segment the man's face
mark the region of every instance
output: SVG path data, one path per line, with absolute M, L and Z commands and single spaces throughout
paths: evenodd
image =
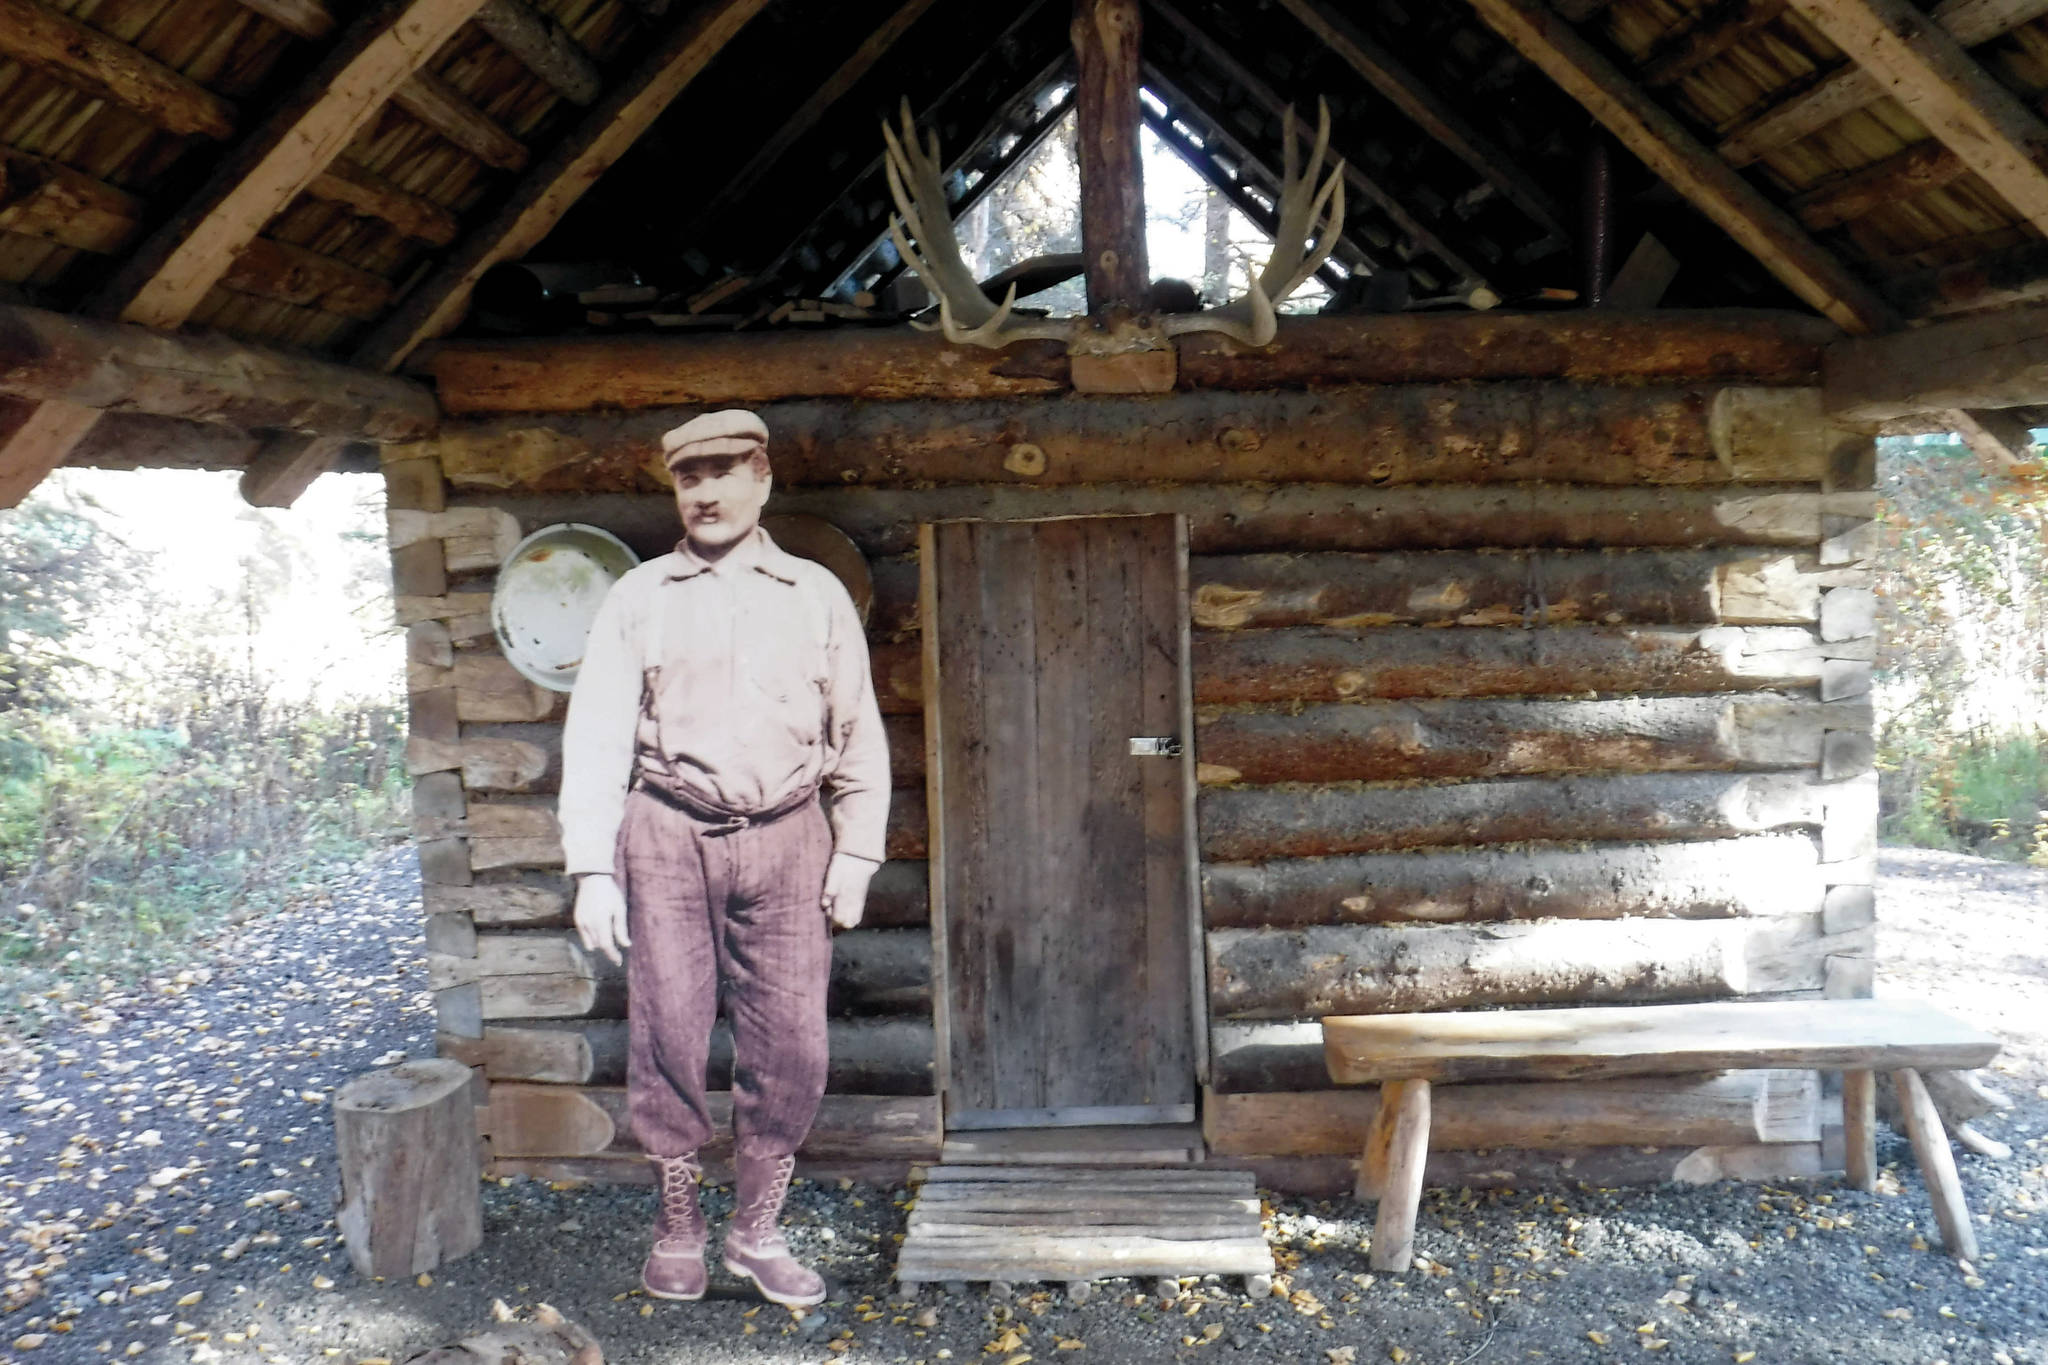
M 678 461 L 672 468 L 678 510 L 688 541 L 694 546 L 718 552 L 730 547 L 754 531 L 770 491 L 771 479 L 757 468 L 752 457 L 745 455 L 695 456 Z

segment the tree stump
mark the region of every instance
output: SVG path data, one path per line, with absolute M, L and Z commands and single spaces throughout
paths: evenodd
M 482 1238 L 477 1127 L 470 1092 L 471 1068 L 450 1059 L 436 1058 L 409 1062 L 354 1078 L 341 1089 L 334 1101 L 335 1134 L 343 1197 L 336 1218 L 353 1264 L 365 1276 L 412 1276 L 476 1249 Z
M 409 1357 L 403 1365 L 604 1365 L 600 1348 L 589 1332 L 548 1304 L 539 1304 L 530 1322 L 519 1323 L 500 1300 L 492 1305 L 496 1326 L 456 1342 Z

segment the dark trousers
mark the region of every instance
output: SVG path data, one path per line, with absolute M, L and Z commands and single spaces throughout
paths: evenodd
M 726 832 L 640 787 L 628 797 L 617 846 L 617 876 L 628 903 L 629 1048 L 627 1081 L 629 1125 L 642 1150 L 654 1157 L 691 1153 L 712 1141 L 713 1127 L 705 1099 L 709 1036 L 722 1000 L 734 1040 L 733 1125 L 738 1150 L 751 1155 L 793 1154 L 809 1131 L 824 1089 L 827 1061 L 825 1006 L 832 942 L 820 899 L 833 842 L 826 818 L 816 800 L 763 824 Z

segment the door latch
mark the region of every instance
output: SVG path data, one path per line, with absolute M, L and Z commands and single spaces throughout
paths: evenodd
M 1183 752 L 1181 740 L 1176 736 L 1150 736 L 1146 737 L 1130 737 L 1129 742 L 1129 753 L 1133 756 L 1160 757 L 1180 757 Z

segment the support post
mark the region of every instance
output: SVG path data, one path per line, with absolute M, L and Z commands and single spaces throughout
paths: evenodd
M 1875 1073 L 1867 1069 L 1845 1071 L 1841 1074 L 1847 1180 L 1853 1188 L 1868 1193 L 1875 1191 Z
M 1891 1074 L 1914 1151 L 1926 1184 L 1944 1244 L 1953 1257 L 1973 1262 L 1978 1257 L 1978 1246 L 1942 1120 L 1916 1069 L 1899 1069 Z
M 1071 35 L 1078 66 L 1077 113 L 1083 247 L 1089 313 L 1100 322 L 1115 312 L 1142 313 L 1148 288 L 1143 184 L 1138 135 L 1141 19 L 1137 0 L 1075 0 Z
M 1383 1083 L 1381 1094 L 1381 1114 L 1390 1114 L 1385 1181 L 1380 1196 L 1369 1259 L 1372 1269 L 1396 1273 L 1405 1272 L 1412 1264 L 1414 1236 L 1427 1158 L 1431 1108 L 1431 1083 L 1425 1080 Z

